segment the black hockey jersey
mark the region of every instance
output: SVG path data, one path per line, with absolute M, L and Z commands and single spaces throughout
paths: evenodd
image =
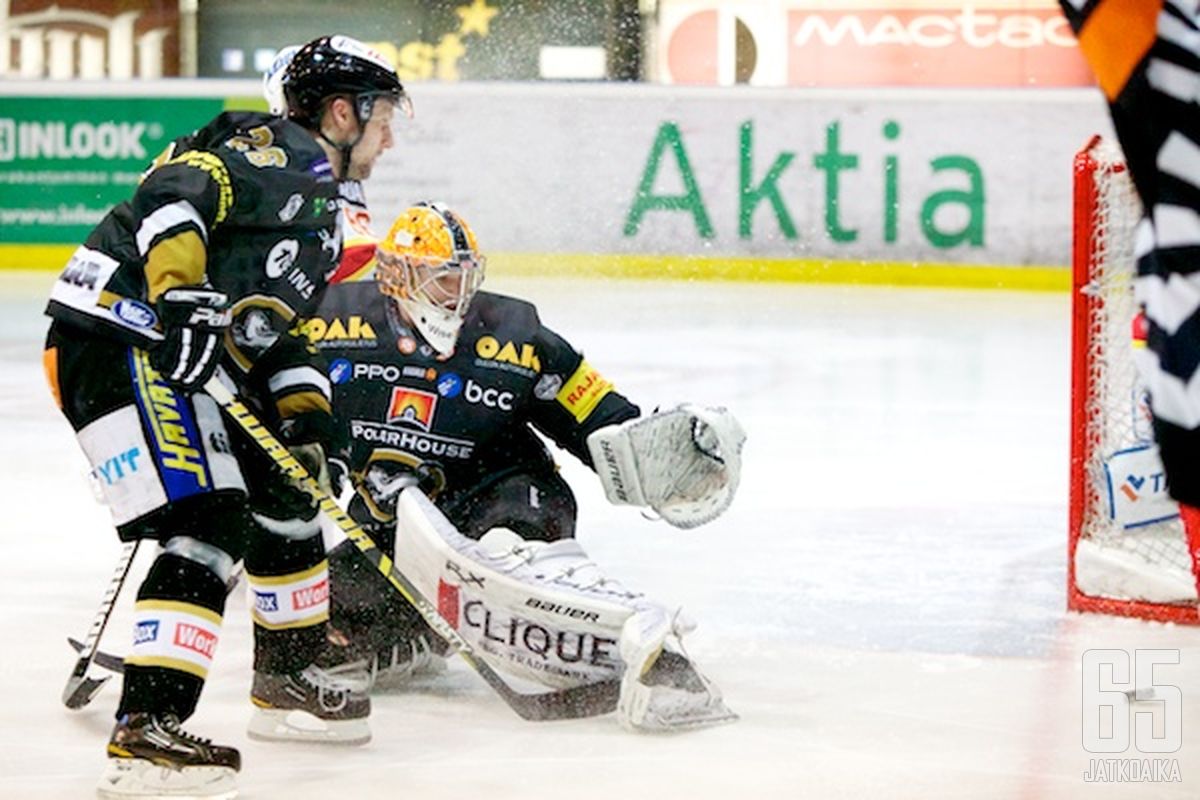
M 483 477 L 538 459 L 550 464 L 550 456 L 530 426 L 590 465 L 585 439 L 595 429 L 638 416 L 640 410 L 622 395 L 565 340 L 541 324 L 535 306 L 517 299 L 482 291 L 474 297 L 453 355 L 442 359 L 401 318 L 395 304 L 381 294 L 374 280 L 333 285 L 315 315 L 304 327 L 310 341 L 328 357 L 336 418 L 344 438 L 343 457 L 359 479 L 374 467 L 388 474 L 408 470 L 426 477 L 423 487 L 433 495 L 468 490 Z
M 231 296 L 234 320 L 226 340 L 225 364 L 253 397 L 268 391 L 275 399 L 279 418 L 319 409 L 328 415 L 328 389 L 307 380 L 280 379 L 291 368 L 309 366 L 316 369 L 290 373 L 294 379 L 309 371 L 323 385 L 323 361 L 292 328 L 297 320 L 313 312 L 341 256 L 338 186 L 325 153 L 310 133 L 291 121 L 253 112 L 224 113 L 198 132 L 175 141 L 152 165 L 131 200 L 114 207 L 75 253 L 53 288 L 46 312 L 60 322 L 140 347 L 151 347 L 163 337 L 154 302 L 166 289 L 180 285 L 209 285 Z

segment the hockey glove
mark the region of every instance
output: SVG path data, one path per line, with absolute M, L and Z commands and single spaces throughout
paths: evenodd
M 167 290 L 158 299 L 157 308 L 164 332 L 164 340 L 149 352 L 150 363 L 166 383 L 177 389 L 196 391 L 212 377 L 223 351 L 223 336 L 231 321 L 228 296 L 223 292 L 199 286 L 183 286 Z
M 259 525 L 274 534 L 294 540 L 305 539 L 320 533 L 318 520 L 319 500 L 307 490 L 302 482 L 274 471 L 254 483 L 251 489 L 250 505 L 252 515 Z M 326 495 L 331 495 L 330 472 L 324 449 L 318 442 L 288 445 L 289 452 L 304 468 Z

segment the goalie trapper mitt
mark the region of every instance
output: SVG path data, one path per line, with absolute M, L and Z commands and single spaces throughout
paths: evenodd
M 588 437 L 587 445 L 609 502 L 649 507 L 675 528 L 692 528 L 713 520 L 726 510 L 732 501 L 740 479 L 741 452 L 746 436 L 736 418 L 726 409 L 685 404 L 672 409 L 597 430 Z

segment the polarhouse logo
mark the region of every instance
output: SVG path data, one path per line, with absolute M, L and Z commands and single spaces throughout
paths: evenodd
M 161 127 L 155 123 L 149 126 L 143 122 L 109 122 L 95 123 L 84 121 L 69 123 L 58 121 L 47 122 L 17 121 L 11 118 L 0 118 L 0 161 L 8 162 L 17 159 L 136 159 L 143 160 L 147 158 L 147 150 L 142 137 L 161 138 Z

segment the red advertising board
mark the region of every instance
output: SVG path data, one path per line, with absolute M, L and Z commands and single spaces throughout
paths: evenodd
M 883 86 L 890 87 L 1065 87 L 1095 84 L 1067 22 L 1053 0 L 990 0 L 956 3 L 946 0 L 877 0 L 806 2 L 718 2 L 714 0 L 664 0 L 660 4 L 658 80 L 669 83 L 823 87 Z

